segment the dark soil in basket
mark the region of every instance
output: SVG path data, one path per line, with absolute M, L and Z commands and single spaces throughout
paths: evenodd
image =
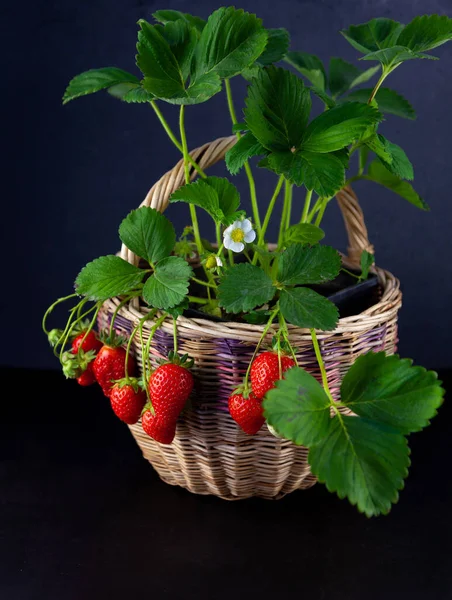
M 368 279 L 358 283 L 357 279 L 345 272 L 341 272 L 333 281 L 322 284 L 305 286 L 310 288 L 322 295 L 326 297 L 338 307 L 339 313 L 341 318 L 358 314 L 376 304 L 379 300 L 381 291 L 376 274 L 370 274 Z M 240 316 L 234 315 L 229 315 L 224 318 L 221 318 L 209 315 L 195 308 L 191 307 L 184 312 L 185 316 L 195 318 L 202 318 L 221 322 L 234 320 L 241 321 Z M 205 298 L 205 287 L 195 283 L 191 285 L 190 294 Z M 196 277 L 203 278 L 203 273 L 202 269 L 195 269 Z M 360 275 L 360 270 L 349 269 L 350 272 Z

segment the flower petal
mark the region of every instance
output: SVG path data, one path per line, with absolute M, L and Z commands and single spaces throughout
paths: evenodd
M 231 242 L 231 243 L 228 248 L 234 252 L 238 253 L 243 251 L 245 246 L 244 245 L 242 242 Z
M 233 224 L 229 226 L 224 230 L 223 236 L 230 236 L 234 228 L 234 224 Z
M 216 259 L 216 263 L 218 267 L 223 267 L 223 263 L 220 257 L 217 256 Z
M 241 224 L 241 227 L 244 232 L 244 233 L 248 233 L 251 229 L 252 231 L 252 224 L 250 220 L 248 219 L 244 219 Z
M 253 231 L 252 229 L 246 233 L 245 234 L 244 240 L 246 243 L 250 243 L 254 241 L 256 237 L 256 233 L 254 229 Z
M 226 234 L 226 232 L 225 232 L 223 240 L 224 246 L 227 250 L 231 249 L 232 239 L 230 234 Z
M 235 229 L 242 229 L 242 221 L 238 220 L 237 220 L 232 224 L 232 228 Z

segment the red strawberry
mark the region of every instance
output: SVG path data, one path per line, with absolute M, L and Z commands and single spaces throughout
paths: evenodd
M 99 351 L 103 344 L 98 338 L 94 331 L 90 330 L 89 333 L 83 332 L 77 335 L 72 342 L 72 351 L 75 355 L 77 353 L 80 347 L 83 351 L 87 352 L 91 350 L 96 352 Z
M 271 389 L 275 387 L 275 382 L 280 379 L 279 362 L 277 353 L 266 351 L 261 354 L 253 361 L 250 372 L 251 387 L 254 394 L 258 399 L 263 399 L 266 393 Z M 282 373 L 295 366 L 294 360 L 290 356 L 281 355 L 281 367 Z
M 138 387 L 138 383 L 136 379 L 123 379 L 115 383 L 110 393 L 110 400 L 113 411 L 122 421 L 129 424 L 133 424 L 138 421 L 146 401 L 146 393 Z
M 168 421 L 165 416 L 157 415 L 152 414 L 151 410 L 146 410 L 142 416 L 142 427 L 146 434 L 153 438 L 156 441 L 163 444 L 171 444 L 174 438 L 176 431 L 176 420 Z
M 265 418 L 263 416 L 263 410 L 260 402 L 251 391 L 248 398 L 244 397 L 243 393 L 239 393 L 235 392 L 229 398 L 228 403 L 229 411 L 233 419 L 241 428 L 244 432 L 250 435 L 253 435 L 257 433 L 265 422 Z
M 78 384 L 85 387 L 85 386 L 89 386 L 95 383 L 96 382 L 96 378 L 93 371 L 93 366 L 92 362 L 87 365 L 87 367 L 76 380 Z
M 125 362 L 126 352 L 124 348 L 112 346 L 106 344 L 102 346 L 93 362 L 93 370 L 97 381 L 100 385 L 105 395 L 109 397 L 110 393 L 115 381 L 125 377 Z M 129 355 L 128 362 L 128 375 L 134 375 L 135 371 L 135 362 L 132 356 Z
M 194 382 L 192 374 L 184 367 L 178 364 L 170 363 L 166 363 L 159 366 L 150 377 L 149 386 L 149 391 L 155 412 L 169 423 L 175 421 L 184 407 L 187 400 L 193 388 Z

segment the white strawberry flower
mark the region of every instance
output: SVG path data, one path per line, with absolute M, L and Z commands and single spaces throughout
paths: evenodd
M 245 243 L 250 243 L 254 241 L 256 237 L 256 232 L 253 230 L 251 221 L 248 219 L 241 220 L 243 221 L 238 220 L 228 227 L 226 229 L 223 234 L 224 240 L 224 247 L 229 250 L 238 253 L 243 251 L 245 247 Z

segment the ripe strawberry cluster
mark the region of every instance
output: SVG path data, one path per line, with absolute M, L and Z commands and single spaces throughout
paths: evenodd
M 111 406 L 117 417 L 127 424 L 135 424 L 141 419 L 142 427 L 146 434 L 161 444 L 171 444 L 175 436 L 177 421 L 193 389 L 194 379 L 189 369 L 192 364 L 186 355 L 182 357 L 171 352 L 167 361 L 157 367 L 144 384 L 136 378 L 136 364 L 134 359 L 122 346 L 124 339 L 116 336 L 100 339 L 94 330 L 80 332 L 73 340 L 70 353 L 64 353 L 63 370 L 68 377 L 75 377 L 80 386 L 88 386 L 98 382 L 105 396 L 110 399 Z M 233 419 L 246 434 L 255 435 L 265 422 L 262 406 L 262 400 L 286 371 L 295 365 L 294 359 L 286 355 L 272 351 L 265 351 L 254 359 L 250 367 L 250 390 L 247 382 L 230 396 L 228 402 L 229 411 Z M 143 385 L 147 385 L 147 392 Z
M 121 344 L 124 340 L 117 338 L 102 342 L 93 330 L 76 335 L 72 343 L 70 356 L 66 356 L 63 362 L 63 368 L 68 376 L 74 376 L 80 385 L 87 386 L 97 382 L 109 399 L 114 413 L 127 424 L 136 424 L 141 417 L 143 430 L 156 441 L 165 444 L 170 444 L 175 436 L 177 420 L 193 388 L 194 383 L 193 376 L 187 368 L 191 365 L 186 356 L 171 355 L 170 361 L 158 366 L 149 377 L 148 388 L 150 402 L 147 402 L 147 395 L 141 384 L 136 378 L 136 363 L 132 356 L 128 356 Z
M 291 357 L 281 354 L 279 358 L 278 352 L 266 351 L 262 353 L 252 362 L 250 372 L 251 391 L 249 391 L 246 384 L 244 388 L 238 388 L 229 398 L 228 403 L 229 411 L 233 419 L 241 428 L 246 433 L 250 435 L 255 435 L 260 429 L 265 421 L 263 414 L 262 401 L 268 391 L 274 388 L 276 383 L 281 377 L 285 371 L 295 366 L 295 362 Z

